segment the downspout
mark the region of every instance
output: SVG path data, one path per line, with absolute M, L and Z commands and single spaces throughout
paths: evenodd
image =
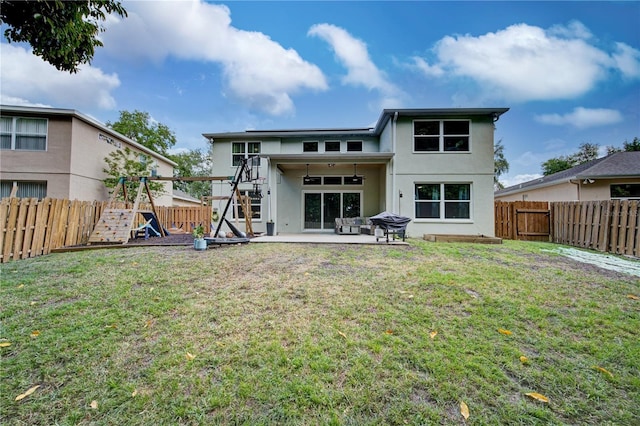
M 271 166 L 270 157 L 266 157 L 267 161 L 267 182 L 266 180 L 267 188 L 267 216 L 268 222 L 272 222 L 271 205 L 271 185 L 270 187 L 271 175 L 272 171 Z
M 581 201 L 581 197 L 580 190 L 581 188 L 580 181 L 579 179 L 574 181 L 575 180 L 569 179 L 569 183 L 577 185 L 577 201 Z
M 398 212 L 398 207 L 396 203 L 396 162 L 395 158 L 396 154 L 396 126 L 398 115 L 398 111 L 395 111 L 392 124 L 392 150 L 393 154 L 392 163 L 392 193 L 391 197 L 392 199 L 392 212 Z

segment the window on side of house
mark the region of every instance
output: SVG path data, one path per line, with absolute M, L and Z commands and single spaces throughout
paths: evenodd
M 471 219 L 471 184 L 463 183 L 453 183 L 449 184 L 439 183 L 421 183 L 415 185 L 415 215 L 416 219 L 431 219 L 448 220 Z
M 325 152 L 340 152 L 340 141 L 326 141 L 324 142 L 325 148 Z
M 261 202 L 262 198 L 258 196 L 252 196 L 251 191 L 243 191 L 242 194 L 246 197 L 251 197 L 251 215 L 252 220 L 261 220 Z M 238 204 L 238 219 L 244 220 L 245 218 L 244 210 Z M 233 217 L 235 220 L 235 208 L 233 213 Z
M 640 184 L 611 184 L 610 187 L 610 195 L 611 199 L 640 199 Z
M 470 120 L 416 120 L 413 122 L 414 130 L 414 152 L 470 152 Z
M 318 142 L 316 141 L 307 141 L 303 142 L 303 152 L 318 152 Z
M 2 180 L 0 183 L 0 198 L 9 197 L 15 184 L 18 188 L 16 197 L 21 198 L 35 198 L 42 199 L 47 197 L 47 181 L 16 181 Z
M 259 155 L 261 152 L 261 146 L 260 142 L 232 142 L 232 166 L 236 167 L 240 164 L 242 159 L 247 159 Z
M 5 150 L 17 150 L 46 151 L 47 147 L 47 133 L 48 119 L 13 117 L 1 117 L 0 124 L 0 149 Z
M 361 152 L 363 149 L 363 142 L 361 141 L 347 141 L 347 152 Z

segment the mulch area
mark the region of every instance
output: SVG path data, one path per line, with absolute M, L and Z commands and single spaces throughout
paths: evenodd
M 166 246 L 175 245 L 193 245 L 194 237 L 188 233 L 180 234 L 172 233 L 164 237 L 150 237 L 146 240 L 143 238 L 134 238 L 129 240 L 126 245 L 128 246 L 149 245 L 168 245 Z

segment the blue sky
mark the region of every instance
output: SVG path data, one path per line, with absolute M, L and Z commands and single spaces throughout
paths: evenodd
M 109 18 L 101 38 L 105 46 L 97 51 L 93 62 L 72 75 L 58 71 L 31 53 L 28 45 L 1 43 L 1 103 L 76 109 L 103 122 L 118 120 L 120 110 L 143 110 L 172 129 L 179 139 L 175 149 L 207 149 L 202 133 L 260 129 L 358 127 L 373 125 L 384 108 L 510 107 L 497 124 L 495 140 L 502 140 L 511 169 L 503 180 L 508 185 L 536 177 L 544 160 L 574 152 L 582 142 L 619 146 L 640 134 L 640 2 L 406 2 L 398 1 L 306 2 L 238 1 L 219 3 L 196 1 L 124 1 L 129 17 L 125 19 Z

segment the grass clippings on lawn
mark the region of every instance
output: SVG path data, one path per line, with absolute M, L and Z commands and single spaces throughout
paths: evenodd
M 640 300 L 638 277 L 592 267 L 549 252 L 555 245 L 536 243 L 506 242 L 502 245 L 440 244 L 413 240 L 407 247 L 280 244 L 247 244 L 198 252 L 189 247 L 148 247 L 55 254 L 2 265 L 0 328 L 0 423 L 4 425 L 95 424 L 163 425 L 186 424 L 334 424 L 339 425 L 402 424 L 640 424 Z

